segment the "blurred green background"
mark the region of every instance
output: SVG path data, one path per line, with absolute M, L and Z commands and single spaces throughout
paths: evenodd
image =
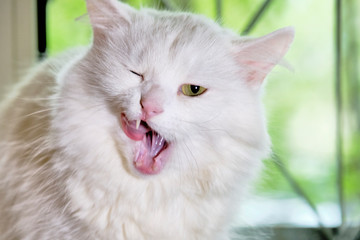
M 260 36 L 282 27 L 290 25 L 296 28 L 296 38 L 285 59 L 293 66 L 293 72 L 277 66 L 268 78 L 264 102 L 266 106 L 269 130 L 272 138 L 274 152 L 284 161 L 280 163 L 270 159 L 266 160 L 263 174 L 256 187 L 256 195 L 273 199 L 289 199 L 297 197 L 287 181 L 283 176 L 276 164 L 281 164 L 286 167 L 312 201 L 318 205 L 338 202 L 336 179 L 336 148 L 335 69 L 335 5 L 333 1 L 325 0 L 278 0 L 272 1 L 249 35 Z M 344 3 L 343 13 L 342 56 L 343 66 L 342 73 L 343 95 L 342 99 L 343 112 L 341 116 L 343 123 L 341 127 L 343 132 L 344 186 L 345 198 L 348 220 L 359 219 L 360 197 L 360 130 L 359 73 L 360 65 L 359 58 L 360 54 L 359 39 L 360 20 L 358 15 L 360 7 L 359 1 L 349 0 Z M 47 9 L 47 22 L 48 54 L 53 55 L 70 47 L 87 44 L 91 41 L 91 30 L 86 15 L 85 0 L 50 0 Z M 241 33 L 264 0 L 224 0 L 220 1 L 210 0 L 196 0 L 182 1 L 167 1 L 180 9 L 205 15 L 220 22 L 226 27 Z M 159 1 L 143 0 L 128 0 L 129 4 L 137 8 L 144 7 L 154 7 L 161 8 L 165 5 Z M 221 3 L 221 15 L 218 10 L 216 2 Z

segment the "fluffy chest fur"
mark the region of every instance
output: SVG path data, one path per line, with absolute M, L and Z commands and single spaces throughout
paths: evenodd
M 70 191 L 73 193 L 72 209 L 78 218 L 82 219 L 93 226 L 96 230 L 96 237 L 102 239 L 213 239 L 227 239 L 228 235 L 228 229 L 225 223 L 229 221 L 230 212 L 226 206 L 233 204 L 228 197 L 220 197 L 219 193 L 215 193 L 209 194 L 209 188 L 217 186 L 204 186 L 204 178 L 201 183 L 192 182 L 189 184 L 188 180 L 177 180 L 168 178 L 163 181 L 137 182 L 132 181 L 130 186 L 124 186 L 116 192 L 107 192 L 103 189 L 96 189 L 93 184 L 90 185 L 83 182 Z M 193 189 L 184 189 L 185 183 L 187 188 L 193 185 Z M 103 200 L 106 195 L 106 201 Z
M 231 219 L 250 182 L 258 172 L 262 158 L 268 154 L 270 146 L 260 99 L 262 82 L 271 69 L 283 58 L 293 38 L 293 29 L 286 28 L 257 39 L 244 39 L 208 20 L 188 13 L 173 13 L 150 10 L 137 10 L 114 0 L 87 0 L 88 13 L 95 34 L 92 45 L 49 60 L 41 64 L 20 84 L 3 104 L 0 113 L 0 152 L 0 196 L 0 239 L 116 239 L 120 240 L 163 239 L 230 239 Z

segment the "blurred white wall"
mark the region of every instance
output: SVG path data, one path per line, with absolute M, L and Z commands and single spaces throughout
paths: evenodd
M 0 0 L 0 98 L 6 93 L 9 86 L 16 81 L 32 66 L 36 59 L 36 48 L 37 44 L 36 39 L 36 0 Z

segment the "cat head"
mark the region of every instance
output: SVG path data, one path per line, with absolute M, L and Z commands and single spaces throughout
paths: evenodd
M 80 64 L 86 85 L 91 87 L 87 93 L 95 98 L 103 99 L 110 118 L 116 119 L 118 132 L 114 130 L 118 147 L 126 159 L 129 171 L 146 175 L 196 167 L 208 166 L 215 163 L 230 161 L 232 165 L 241 165 L 241 158 L 251 158 L 250 153 L 260 153 L 256 158 L 268 151 L 269 143 L 261 107 L 260 93 L 264 79 L 274 66 L 279 63 L 287 51 L 293 39 L 294 33 L 293 28 L 285 28 L 259 38 L 241 38 L 234 33 L 203 17 L 188 13 L 176 13 L 146 9 L 136 10 L 127 5 L 115 0 L 87 0 L 88 12 L 94 35 L 91 48 Z

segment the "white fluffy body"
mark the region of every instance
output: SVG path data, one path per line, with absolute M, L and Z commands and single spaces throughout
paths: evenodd
M 235 34 L 202 17 L 187 13 L 173 13 L 146 9 L 137 10 L 113 0 L 87 0 L 88 11 L 94 33 L 93 43 L 90 47 L 70 52 L 42 63 L 27 77 L 3 103 L 0 114 L 0 240 L 31 239 L 98 239 L 121 240 L 204 239 L 230 240 L 229 228 L 235 208 L 261 164 L 261 159 L 269 153 L 270 145 L 261 106 L 261 85 L 267 73 L 283 58 L 293 38 L 293 29 L 286 28 L 258 39 L 242 39 Z M 136 120 L 143 110 L 140 101 L 144 97 L 153 99 L 164 111 L 146 122 L 170 143 L 171 149 L 165 166 L 159 173 L 151 175 L 143 174 L 134 168 L 135 148 L 138 143 L 126 136 L 119 122 L 120 115 L 125 113 L 129 120 Z M 182 84 L 200 85 L 208 89 L 205 93 L 195 97 L 186 96 L 180 92 Z M 140 73 L 143 77 L 130 72 Z

